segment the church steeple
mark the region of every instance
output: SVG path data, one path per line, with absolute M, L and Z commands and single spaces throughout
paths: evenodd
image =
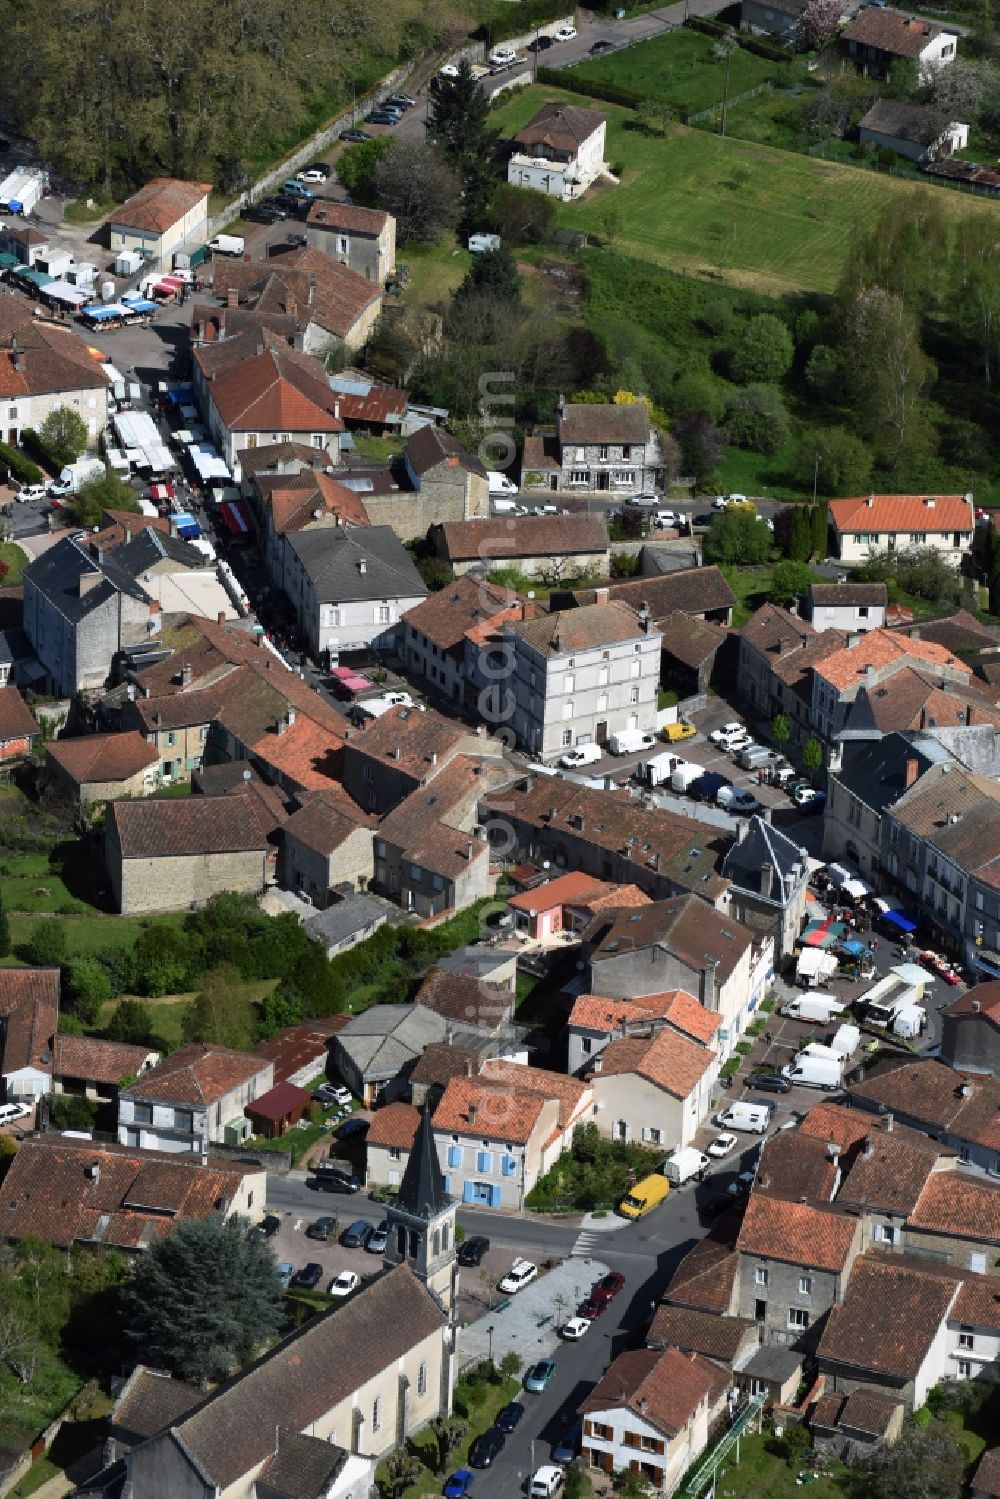
M 457 1205 L 446 1193 L 429 1111 L 425 1103 L 396 1200 L 387 1205 L 386 1214 L 389 1230 L 385 1260 L 388 1265 L 406 1263 L 450 1313 L 454 1302 L 456 1263 L 455 1244 L 455 1222 Z

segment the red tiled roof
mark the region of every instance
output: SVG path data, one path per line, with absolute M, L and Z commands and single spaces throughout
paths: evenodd
M 32 739 L 41 731 L 16 686 L 0 687 L 0 744 L 21 739 Z
M 691 1307 L 726 1316 L 730 1310 L 739 1264 L 736 1242 L 741 1220 L 739 1209 L 734 1205 L 733 1210 L 715 1223 L 708 1235 L 699 1240 L 679 1264 L 664 1293 L 665 1303 Z
M 1000 1244 L 1000 1185 L 973 1177 L 957 1170 L 933 1174 L 927 1180 L 908 1218 L 908 1227 L 966 1239 L 985 1240 Z
M 858 1220 L 807 1205 L 752 1193 L 736 1245 L 742 1253 L 807 1266 L 838 1273 L 843 1271 L 851 1251 L 858 1228 Z
M 192 797 L 184 801 L 176 800 L 120 801 L 108 803 L 108 818 L 116 827 L 123 859 L 135 858 L 150 859 L 206 855 L 211 853 L 264 851 L 267 846 L 254 797 L 242 794 L 229 797 Z
M 508 905 L 514 909 L 528 913 L 545 911 L 568 904 L 585 904 L 604 893 L 611 893 L 616 887 L 609 883 L 578 871 L 571 871 L 509 898 Z
M 581 1414 L 626 1408 L 672 1438 L 686 1428 L 704 1403 L 711 1409 L 729 1385 L 730 1374 L 699 1354 L 687 1354 L 673 1348 L 662 1350 L 640 1350 L 620 1354 L 579 1407 Z
M 832 1307 L 817 1350 L 821 1368 L 826 1359 L 874 1373 L 900 1379 L 914 1378 L 956 1296 L 956 1281 L 889 1262 L 860 1258 L 854 1266 L 843 1304 Z
M 1000 1020 L 1000 980 L 992 980 L 972 986 L 956 999 L 943 1008 L 942 1014 L 948 1016 L 963 1016 L 971 1014 L 980 1013 L 992 1020 Z
M 636 1075 L 678 1099 L 685 1100 L 693 1094 L 716 1058 L 713 1052 L 666 1027 L 649 1039 L 629 1037 L 613 1040 L 604 1048 L 595 1064 L 593 1081 L 596 1088 L 600 1088 L 601 1079 L 607 1076 Z
M 57 1034 L 54 1039 L 53 1054 L 53 1076 L 88 1080 L 110 1085 L 117 1085 L 125 1078 L 138 1072 L 152 1053 L 149 1047 L 114 1042 L 88 1036 Z
M 310 1095 L 306 1090 L 283 1080 L 245 1106 L 245 1114 L 251 1118 L 261 1118 L 270 1122 L 277 1122 L 291 1114 L 306 1110 L 310 1102 Z
M 677 990 L 665 994 L 622 1000 L 591 994 L 580 995 L 575 999 L 568 1023 L 572 1027 L 610 1033 L 625 1024 L 663 1018 L 673 1003 Z
M 413 1105 L 401 1102 L 394 1102 L 376 1111 L 370 1125 L 366 1139 L 366 1145 L 409 1150 L 412 1146 L 421 1118 L 420 1111 Z
M 491 1030 L 501 1026 L 508 1017 L 515 998 L 509 989 L 442 968 L 435 968 L 429 972 L 414 998 L 416 1003 L 458 1023 Z
M 995 1499 L 1000 1495 L 1000 1446 L 986 1449 L 971 1479 L 971 1490 L 975 1495 L 983 1494 Z
M 230 1092 L 262 1074 L 271 1064 L 260 1057 L 226 1047 L 189 1042 L 161 1062 L 125 1090 L 123 1097 L 140 1100 L 167 1101 L 172 1103 L 209 1104 L 219 1101 Z
M 835 529 L 842 533 L 888 533 L 892 532 L 919 533 L 935 531 L 972 531 L 974 526 L 972 499 L 962 495 L 935 496 L 901 495 L 865 496 L 831 500 L 828 507 Z M 898 13 L 883 11 L 865 11 L 844 34 L 849 38 L 859 25 L 870 25 L 872 21 L 883 21 L 888 16 L 902 20 Z M 935 34 L 941 29 L 930 27 Z M 925 29 L 928 23 L 918 23 Z
M 486 556 L 492 559 L 556 556 L 606 552 L 609 545 L 607 525 L 600 517 L 584 515 L 497 518 L 441 523 L 440 530 L 446 556 L 453 562 L 477 561 Z
M 590 1088 L 578 1080 L 549 1070 L 508 1061 L 492 1059 L 484 1062 L 481 1071 L 482 1082 L 491 1082 L 515 1089 L 520 1092 L 534 1092 L 546 1097 L 556 1097 L 558 1105 L 557 1125 L 562 1131 L 580 1114 L 582 1106 L 590 1095 Z
M 832 654 L 814 665 L 814 673 L 840 690 L 859 684 L 865 685 L 867 668 L 877 672 L 887 667 L 924 663 L 932 667 L 949 668 L 969 676 L 969 669 L 947 649 L 931 642 L 912 639 L 884 629 L 866 632 L 856 644 Z
M 150 180 L 109 217 L 115 227 L 160 233 L 168 230 L 212 192 L 211 184 L 167 177 L 157 177 Z
M 525 1144 L 531 1139 L 546 1101 L 542 1094 L 492 1085 L 485 1079 L 454 1076 L 449 1080 L 434 1115 L 433 1123 L 436 1132 L 472 1134 L 483 1139 Z
M 390 217 L 385 211 L 350 205 L 327 199 L 316 199 L 311 206 L 307 218 L 307 223 L 314 224 L 333 230 L 344 230 L 378 238 Z
M 52 1071 L 51 1048 L 57 1022 L 60 993 L 60 969 L 42 969 L 0 968 L 0 1020 L 5 1020 L 5 1027 L 0 1027 L 0 1064 L 5 1075 L 29 1067 L 48 1075 Z
M 322 1066 L 328 1053 L 333 1036 L 351 1022 L 349 1014 L 340 1015 L 312 1019 L 298 1026 L 285 1028 L 271 1039 L 260 1043 L 256 1049 L 258 1055 L 274 1064 L 275 1082 L 284 1081 L 306 1068 L 313 1072 Z
M 78 738 L 53 740 L 46 745 L 46 753 L 78 785 L 122 781 L 159 762 L 157 749 L 137 731 L 82 736 Z

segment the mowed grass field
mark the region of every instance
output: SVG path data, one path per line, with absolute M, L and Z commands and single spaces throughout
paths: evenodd
M 945 215 L 991 214 L 1000 234 L 1000 206 L 958 193 L 895 180 L 869 171 L 677 125 L 670 127 L 665 137 L 649 136 L 627 127 L 632 111 L 545 86 L 531 86 L 498 110 L 495 118 L 502 132 L 512 135 L 550 98 L 601 110 L 608 117 L 607 161 L 622 166 L 621 184 L 593 187 L 582 201 L 559 206 L 560 224 L 589 231 L 599 242 L 607 237 L 610 210 L 614 218 L 615 247 L 622 252 L 691 275 L 719 276 L 727 282 L 778 295 L 807 290 L 831 292 L 838 282 L 854 228 L 872 224 L 887 205 L 913 192 L 934 192 Z
M 570 88 L 575 78 L 632 89 L 652 99 L 667 101 L 683 112 L 694 112 L 721 102 L 725 93 L 726 63 L 711 56 L 718 39 L 680 26 L 673 31 L 604 58 L 588 60 L 565 71 Z M 729 99 L 769 80 L 788 85 L 805 74 L 804 64 L 768 60 L 737 46 L 729 59 Z

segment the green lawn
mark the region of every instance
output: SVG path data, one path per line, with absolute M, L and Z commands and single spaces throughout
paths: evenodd
M 355 449 L 363 458 L 373 463 L 385 463 L 399 455 L 403 450 L 404 442 L 401 438 L 393 436 L 378 437 L 357 432 L 354 436 Z
M 585 230 L 602 240 L 607 236 L 609 211 L 615 215 L 615 248 L 628 255 L 696 276 L 706 276 L 780 294 L 804 290 L 832 291 L 838 282 L 854 228 L 870 225 L 899 194 L 930 190 L 875 173 L 682 126 L 672 126 L 664 137 L 646 135 L 628 127 L 633 112 L 602 103 L 608 122 L 607 159 L 624 167 L 620 186 L 596 186 L 579 202 L 560 206 L 559 218 L 562 225 Z M 547 87 L 530 86 L 496 112 L 495 121 L 507 135 L 516 131 L 550 98 L 593 108 L 592 99 Z M 937 199 L 944 214 L 990 213 L 1000 225 L 997 205 L 954 193 L 938 193 Z
M 738 600 L 734 613 L 733 624 L 736 629 L 745 624 L 752 614 L 765 603 L 772 583 L 773 566 L 741 567 L 725 566 L 723 571 Z M 828 578 L 813 570 L 812 577 L 815 582 L 829 582 Z
M 773 1439 L 766 1434 L 741 1438 L 739 1464 L 735 1459 L 735 1451 L 726 1459 L 716 1478 L 716 1493 L 728 1499 L 780 1499 L 796 1499 L 804 1490 L 795 1482 L 800 1472 L 813 1472 L 807 1459 L 791 1468 L 786 1460 L 767 1451 L 766 1444 Z M 850 1488 L 851 1473 L 840 1464 L 834 1464 L 829 1471 L 810 1481 L 805 1491 L 811 1499 L 844 1499 Z
M 435 306 L 446 302 L 448 297 L 462 281 L 472 261 L 471 253 L 457 247 L 450 237 L 444 241 L 429 245 L 410 245 L 397 256 L 397 264 L 404 264 L 409 272 L 409 280 L 402 300 L 405 305 Z
M 2 542 L 0 546 L 0 564 L 6 567 L 7 571 L 0 580 L 0 584 L 7 586 L 20 584 L 29 559 L 21 547 L 11 542 Z
M 696 112 L 722 101 L 726 90 L 726 63 L 711 56 L 718 39 L 687 28 L 678 29 L 602 59 L 588 60 L 565 71 L 571 87 L 575 78 L 627 88 L 653 99 L 665 101 L 684 113 Z M 771 79 L 786 84 L 805 72 L 804 63 L 779 63 L 758 56 L 742 48 L 736 48 L 730 56 L 728 96 L 732 98 Z
M 803 495 L 803 486 L 795 481 L 793 466 L 800 444 L 799 437 L 794 434 L 776 454 L 765 455 L 733 447 L 729 448 L 719 472 L 720 489 L 725 493 L 738 493 L 776 499 L 800 499 Z
M 153 917 L 132 917 L 97 913 L 80 916 L 68 916 L 61 919 L 65 927 L 70 955 L 99 952 L 106 948 L 131 946 Z M 9 920 L 14 948 L 26 942 L 34 926 L 44 916 L 12 915 Z M 179 925 L 184 921 L 185 912 L 157 914 L 155 922 Z

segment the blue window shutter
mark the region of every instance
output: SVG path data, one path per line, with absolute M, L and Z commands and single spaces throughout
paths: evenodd
M 446 1195 L 451 1195 L 451 1177 L 447 1174 L 443 1174 L 443 1184 Z
M 477 1155 L 477 1170 L 484 1172 L 489 1172 L 493 1170 L 492 1155 L 489 1151 L 480 1151 Z
M 505 1177 L 509 1177 L 515 1175 L 516 1165 L 516 1161 L 514 1157 L 505 1155 L 502 1159 L 502 1173 Z
M 463 1202 L 468 1203 L 475 1201 L 476 1186 L 474 1182 L 470 1180 L 465 1180 L 463 1192 Z
M 454 1145 L 449 1147 L 448 1154 L 448 1165 L 452 1167 L 462 1166 L 462 1151 L 460 1147 Z
M 499 1186 L 495 1185 L 491 1185 L 489 1189 L 489 1205 L 492 1207 L 499 1207 L 501 1203 L 501 1190 Z

